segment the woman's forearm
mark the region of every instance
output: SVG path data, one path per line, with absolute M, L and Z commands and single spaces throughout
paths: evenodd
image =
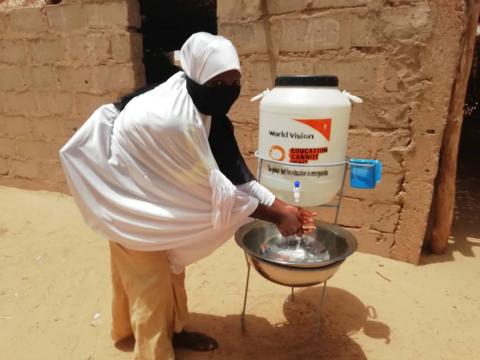
M 277 207 L 264 205 L 260 203 L 259 203 L 257 207 L 253 213 L 250 216 L 254 218 L 271 222 L 275 224 L 279 224 L 282 220 L 283 213 L 282 213 L 281 209 Z

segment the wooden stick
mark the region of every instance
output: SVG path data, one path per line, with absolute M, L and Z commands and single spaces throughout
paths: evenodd
M 446 250 L 453 220 L 455 197 L 455 186 L 457 166 L 457 157 L 463 119 L 463 111 L 464 103 L 472 61 L 475 43 L 475 38 L 480 9 L 480 0 L 466 0 L 466 18 L 465 31 L 463 37 L 463 49 L 459 66 L 454 82 L 447 121 L 440 156 L 439 168 L 436 180 L 436 184 L 430 216 L 430 226 L 426 236 L 426 241 L 431 251 L 437 254 L 443 254 Z

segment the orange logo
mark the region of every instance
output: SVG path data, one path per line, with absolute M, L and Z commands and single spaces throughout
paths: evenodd
M 331 120 L 332 119 L 329 118 L 325 119 L 294 119 L 294 120 L 304 124 L 314 129 L 323 135 L 328 141 L 330 140 L 331 124 Z
M 285 159 L 285 151 L 282 147 L 277 145 L 272 145 L 269 151 L 269 155 L 273 160 L 282 161 Z

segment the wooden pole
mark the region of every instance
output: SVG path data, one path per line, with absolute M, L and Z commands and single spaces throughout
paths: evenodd
M 445 131 L 441 148 L 439 166 L 430 215 L 430 225 L 426 235 L 426 242 L 433 253 L 443 254 L 446 250 L 453 220 L 455 197 L 455 186 L 457 166 L 457 157 L 463 119 L 463 113 L 464 103 L 472 61 L 475 43 L 476 30 L 478 23 L 480 7 L 480 0 L 465 0 L 466 8 L 466 18 L 465 31 L 463 37 L 462 52 L 458 70 L 454 81 Z

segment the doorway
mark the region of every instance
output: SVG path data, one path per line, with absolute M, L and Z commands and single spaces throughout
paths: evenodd
M 465 108 L 459 147 L 457 167 L 455 208 L 452 232 L 455 236 L 455 248 L 460 251 L 466 256 L 474 256 L 472 249 L 473 246 L 480 246 L 480 130 L 480 25 L 478 25 L 474 53 L 465 102 Z
M 189 36 L 196 32 L 205 31 L 217 35 L 216 0 L 170 0 L 166 1 L 150 0 L 139 0 L 142 23 L 140 32 L 143 36 L 143 51 L 147 85 L 157 84 L 165 81 L 179 69 L 174 65 L 173 52 L 180 49 Z

